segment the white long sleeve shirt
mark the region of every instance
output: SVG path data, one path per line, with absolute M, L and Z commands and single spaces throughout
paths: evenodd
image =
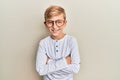
M 79 53 L 78 46 L 76 39 L 74 37 L 67 35 L 65 35 L 62 39 L 58 40 L 54 40 L 49 36 L 44 39 L 43 39 L 40 41 L 37 53 L 36 62 L 36 69 L 39 74 L 44 77 L 44 80 L 73 80 L 73 74 L 78 72 L 80 68 L 80 57 Z M 64 59 L 68 56 L 71 56 L 71 64 L 67 64 L 66 59 Z M 47 64 L 46 65 L 47 57 L 48 56 L 50 58 Z

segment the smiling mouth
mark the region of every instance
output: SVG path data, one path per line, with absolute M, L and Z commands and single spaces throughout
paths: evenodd
M 53 29 L 52 31 L 54 32 L 58 32 L 59 30 L 60 29 L 56 30 Z

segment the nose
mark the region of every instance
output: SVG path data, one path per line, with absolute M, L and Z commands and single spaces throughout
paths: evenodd
M 53 24 L 53 28 L 56 29 L 58 28 L 55 22 Z

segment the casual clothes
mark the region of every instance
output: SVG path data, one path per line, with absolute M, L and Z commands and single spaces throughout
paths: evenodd
M 62 39 L 58 40 L 54 40 L 49 36 L 41 40 L 39 44 L 36 60 L 36 69 L 38 73 L 44 77 L 44 80 L 73 80 L 73 74 L 78 72 L 80 68 L 80 58 L 79 54 L 78 45 L 76 39 L 74 37 L 67 35 L 65 35 Z M 67 64 L 66 59 L 67 56 L 71 56 L 71 64 Z M 50 58 L 47 64 L 46 65 L 47 55 Z

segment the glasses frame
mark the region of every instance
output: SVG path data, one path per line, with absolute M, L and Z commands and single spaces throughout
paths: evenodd
M 59 19 L 54 21 L 52 20 L 47 20 L 43 23 L 48 27 L 49 27 L 49 28 L 54 26 L 56 24 L 57 27 L 61 27 L 65 24 L 65 20 L 61 20 Z M 59 26 L 57 22 L 59 21 L 62 21 L 63 23 L 63 24 Z M 52 25 L 50 26 L 46 23 L 50 21 L 51 21 L 52 23 Z

